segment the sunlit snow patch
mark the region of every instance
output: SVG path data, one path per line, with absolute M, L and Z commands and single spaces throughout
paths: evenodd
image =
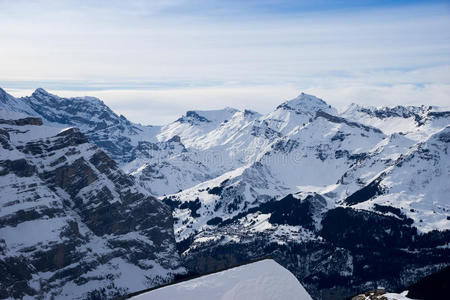
M 261 261 L 237 267 L 176 284 L 157 289 L 131 298 L 135 300 L 170 299 L 181 299 L 186 300 L 193 299 L 197 300 L 208 299 L 219 299 L 224 300 L 228 299 L 241 300 L 257 299 L 276 300 L 292 299 L 303 300 L 313 300 L 293 274 L 271 259 L 266 259 Z

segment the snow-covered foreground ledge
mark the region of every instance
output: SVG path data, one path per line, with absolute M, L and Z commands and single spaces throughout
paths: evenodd
M 134 300 L 171 299 L 175 300 L 180 299 L 187 300 L 191 299 L 200 300 L 219 299 L 248 300 L 252 299 L 281 300 L 289 299 L 308 300 L 313 300 L 294 275 L 274 261 L 270 259 L 267 259 L 257 262 L 237 267 L 216 273 L 157 289 L 131 298 Z

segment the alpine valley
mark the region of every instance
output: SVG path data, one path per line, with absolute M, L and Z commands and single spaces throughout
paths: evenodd
M 353 104 L 344 111 L 338 111 L 319 98 L 302 93 L 296 98 L 282 103 L 268 114 L 230 108 L 212 111 L 188 111 L 178 119 L 166 126 L 143 126 L 115 113 L 100 100 L 92 97 L 62 98 L 39 88 L 29 97 L 15 98 L 0 88 L 0 298 L 32 298 L 109 299 L 174 281 L 178 278 L 207 273 L 268 256 L 293 273 L 314 299 L 344 299 L 381 286 L 388 291 L 401 292 L 416 281 L 449 266 L 450 260 L 450 108 L 429 106 L 366 107 Z

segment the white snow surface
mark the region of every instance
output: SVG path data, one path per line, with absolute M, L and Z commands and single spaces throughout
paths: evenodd
M 283 300 L 287 299 L 298 300 L 313 300 L 293 274 L 271 259 L 267 259 L 261 261 L 237 267 L 223 271 L 165 287 L 130 298 L 136 300 L 157 300 L 168 299 L 175 300 L 179 299 L 188 300 L 208 300 L 212 299 L 229 300 L 248 300 L 252 299 L 267 300 Z
M 382 296 L 384 296 L 389 300 L 412 300 L 412 299 L 407 297 L 407 291 L 401 293 L 400 294 L 396 293 L 387 293 Z

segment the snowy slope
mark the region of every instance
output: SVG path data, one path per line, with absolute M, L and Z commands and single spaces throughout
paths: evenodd
M 27 104 L 22 101 L 17 99 L 10 95 L 4 90 L 0 87 L 0 119 L 17 119 L 36 114 Z
M 315 117 L 316 112 L 320 110 L 332 114 L 336 114 L 336 110 L 330 106 L 323 100 L 311 95 L 301 93 L 298 97 L 280 104 L 275 110 L 262 118 L 262 121 L 270 128 L 287 136 L 293 129 L 303 126 Z
M 139 142 L 138 146 L 134 149 L 132 154 L 133 160 L 122 166 L 122 169 L 136 178 L 144 188 L 154 195 L 163 195 L 172 193 L 175 191 L 179 191 L 212 178 L 211 172 L 207 165 L 204 164 L 201 159 L 201 154 L 194 150 L 187 150 L 177 135 L 173 138 L 165 142 L 158 142 L 154 143 L 146 142 Z
M 238 110 L 231 108 L 226 108 L 222 110 L 202 111 L 189 111 L 183 116 L 174 122 L 162 127 L 161 131 L 158 135 L 158 139 L 163 141 L 170 139 L 174 136 L 180 136 L 182 139 L 184 144 L 189 147 L 201 144 L 199 140 L 204 135 L 215 129 L 223 123 L 228 121 Z
M 350 120 L 355 120 L 364 124 L 376 127 L 380 129 L 387 134 L 401 133 L 414 140 L 420 141 L 448 125 L 450 114 L 450 107 L 423 106 L 415 106 L 377 107 L 364 107 L 357 104 L 351 104 L 341 115 Z
M 427 232 L 434 230 L 450 230 L 450 202 L 448 196 L 450 192 L 450 155 L 449 151 L 450 139 L 450 126 L 436 133 L 424 142 L 416 145 L 408 152 L 399 158 L 392 167 L 388 168 L 374 180 L 380 192 L 369 200 L 355 204 L 355 208 L 368 209 L 376 205 L 391 206 L 401 209 L 401 213 L 412 219 L 419 230 Z
M 162 288 L 130 298 L 138 300 L 165 299 L 207 300 L 212 299 L 233 300 L 247 300 L 251 299 L 272 300 L 283 300 L 287 299 L 310 300 L 312 299 L 293 274 L 272 260 L 265 260 L 237 267 L 213 274 L 207 275 L 170 286 Z

